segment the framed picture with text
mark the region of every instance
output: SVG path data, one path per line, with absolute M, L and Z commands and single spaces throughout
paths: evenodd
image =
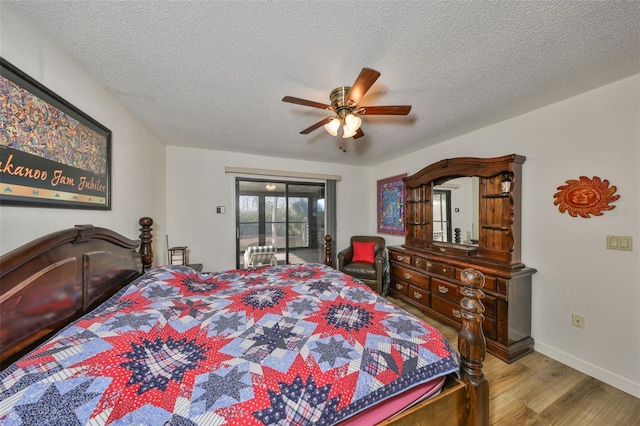
M 0 57 L 0 204 L 7 205 L 109 210 L 111 206 L 111 131 Z
M 405 235 L 405 190 L 403 180 L 407 173 L 400 175 L 380 180 L 377 181 L 377 232 L 381 233 L 397 235 Z

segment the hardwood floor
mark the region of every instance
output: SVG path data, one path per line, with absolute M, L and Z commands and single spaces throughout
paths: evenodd
M 506 363 L 490 354 L 486 357 L 483 370 L 489 381 L 490 391 L 490 421 L 492 425 L 514 426 L 518 425 L 607 426 L 640 425 L 640 399 L 636 398 L 539 353 L 534 352 L 510 364 Z M 428 317 L 421 311 L 404 302 L 394 298 L 388 298 L 393 302 L 437 327 L 453 345 L 457 350 L 457 331 L 450 327 Z

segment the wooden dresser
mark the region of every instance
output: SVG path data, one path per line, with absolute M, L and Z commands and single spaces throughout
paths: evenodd
M 511 362 L 533 351 L 534 342 L 531 336 L 531 277 L 537 270 L 525 266 L 520 259 L 520 228 L 521 166 L 525 158 L 516 154 L 490 159 L 465 157 L 440 161 L 404 179 L 406 194 L 406 237 L 404 246 L 389 246 L 391 280 L 390 295 L 407 301 L 438 320 L 458 328 L 461 324 L 460 299 L 460 272 L 466 268 L 474 268 L 484 273 L 486 279 L 483 303 L 485 308 L 483 328 L 487 341 L 487 350 L 507 362 Z M 476 217 L 477 236 L 466 245 L 433 239 L 434 224 L 432 195 L 434 188 L 452 179 L 462 177 L 477 177 L 478 188 L 473 191 L 478 211 Z

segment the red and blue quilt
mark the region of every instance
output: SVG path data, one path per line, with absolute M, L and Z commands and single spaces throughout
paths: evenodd
M 335 424 L 403 391 L 460 369 L 457 356 L 447 340 L 433 327 L 382 298 L 356 279 L 321 264 L 301 264 L 201 274 L 181 265 L 152 269 L 93 311 L 65 328 L 48 342 L 0 373 L 0 424 L 5 425 L 83 424 L 144 425 L 272 425 Z

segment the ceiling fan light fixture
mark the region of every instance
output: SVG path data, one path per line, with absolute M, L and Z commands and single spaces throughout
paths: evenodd
M 337 132 L 342 123 L 342 120 L 338 117 L 336 116 L 330 121 L 329 126 L 331 129 Z
M 357 116 L 353 114 L 348 114 L 345 118 L 345 129 L 349 131 L 349 133 L 355 133 L 360 128 L 362 120 Z
M 339 128 L 341 124 L 341 120 L 336 117 L 335 117 L 330 121 L 324 125 L 325 130 L 330 134 L 333 136 L 337 136 L 337 133 Z
M 350 138 L 356 135 L 357 131 L 357 127 L 355 130 L 350 130 L 346 124 L 343 127 L 343 134 L 342 138 Z

